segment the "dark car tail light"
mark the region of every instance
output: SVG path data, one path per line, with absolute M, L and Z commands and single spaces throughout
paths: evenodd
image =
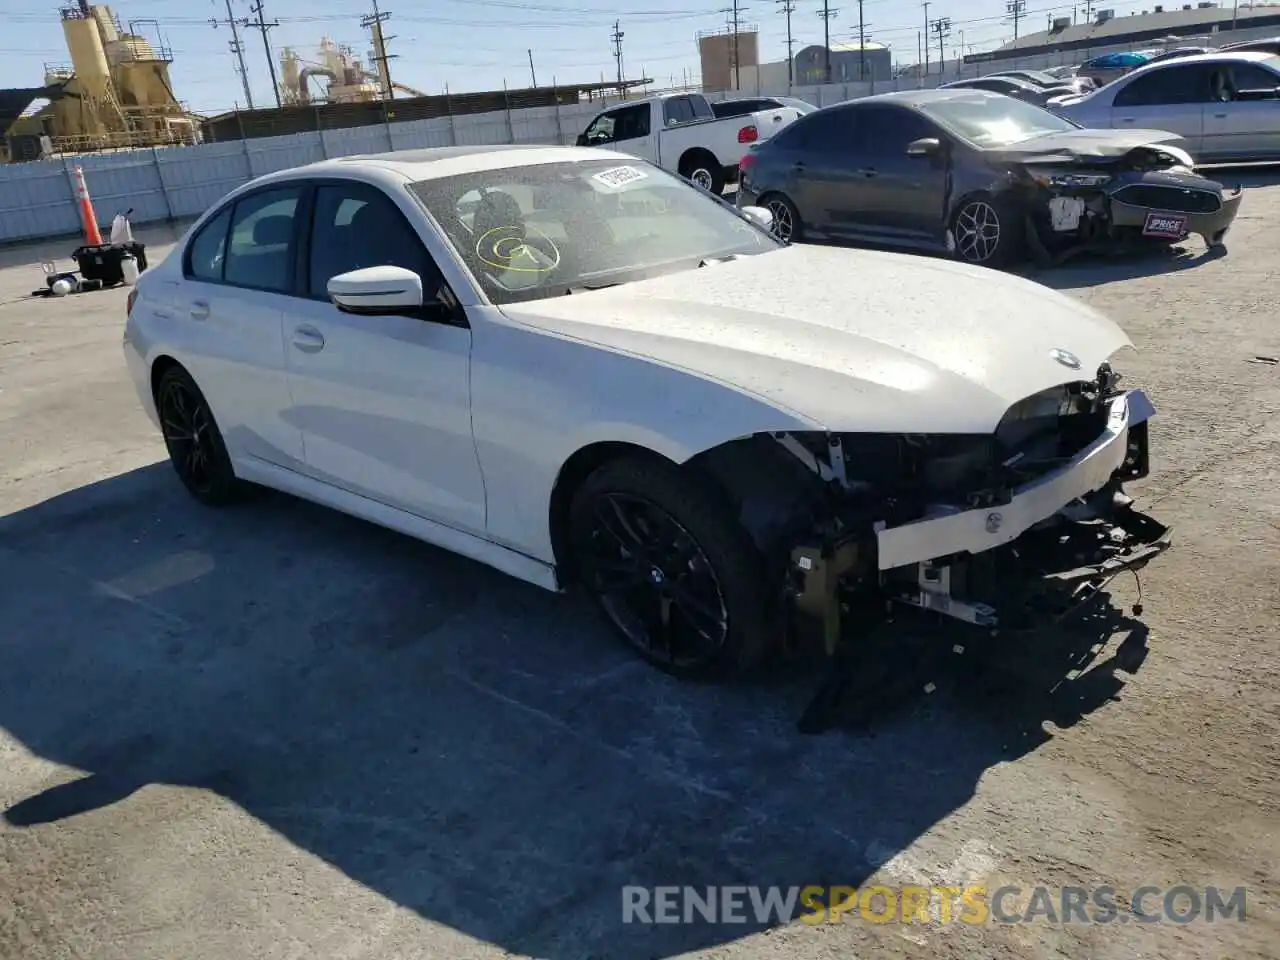
M 737 137 L 738 142 L 744 144 L 753 143 L 759 140 L 759 130 L 753 123 L 739 129 Z
M 738 164 L 739 170 L 739 176 L 740 180 L 745 177 L 752 165 L 756 162 L 757 158 L 754 153 L 748 152 L 741 157 Z

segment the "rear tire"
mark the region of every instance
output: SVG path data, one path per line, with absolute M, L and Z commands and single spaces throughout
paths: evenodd
M 246 487 L 236 478 L 224 441 L 207 401 L 188 372 L 180 366 L 172 366 L 162 374 L 156 386 L 155 399 L 165 443 L 172 465 L 180 480 L 193 497 L 206 506 L 221 507 L 239 500 Z
M 627 644 L 647 662 L 678 678 L 709 681 L 745 674 L 758 667 L 772 647 L 776 618 L 762 558 L 747 534 L 710 484 L 657 458 L 627 457 L 606 463 L 589 476 L 576 493 L 570 506 L 569 524 L 575 572 Z
M 723 169 L 714 156 L 708 153 L 696 153 L 682 161 L 679 172 L 694 185 L 706 190 L 716 196 L 722 196 L 726 182 Z
M 953 257 L 967 263 L 995 268 L 1007 266 L 1023 255 L 1023 222 L 1009 198 L 984 194 L 966 198 L 957 209 L 949 226 L 954 242 Z

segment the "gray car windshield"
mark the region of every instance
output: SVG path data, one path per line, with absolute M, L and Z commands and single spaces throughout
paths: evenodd
M 954 98 L 921 104 L 920 109 L 930 117 L 962 138 L 980 147 L 994 147 L 1005 146 L 1040 136 L 1079 129 L 1077 125 L 1047 110 L 1026 102 L 1003 96 L 975 96 Z
M 748 221 L 731 206 L 650 164 L 621 158 L 512 166 L 417 182 L 410 187 L 439 224 L 492 301 L 499 304 L 577 293 L 700 266 L 730 257 L 753 255 L 780 249 L 780 242 Z

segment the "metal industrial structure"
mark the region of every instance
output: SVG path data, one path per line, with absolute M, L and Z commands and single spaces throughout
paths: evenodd
M 315 60 L 303 59 L 293 47 L 284 47 L 281 57 L 281 95 L 284 106 L 318 103 L 364 103 L 387 99 L 387 88 L 415 97 L 429 96 L 424 92 L 391 80 L 385 70 L 370 70 L 348 45 L 339 45 L 326 35 L 320 42 Z M 328 81 L 317 96 L 312 90 L 313 82 L 322 78 Z M 367 59 L 375 64 L 380 57 L 375 36 L 375 48 Z
M 0 102 L 11 109 L 0 116 L 0 133 L 4 134 L 9 161 L 22 161 L 50 155 L 145 147 L 198 142 L 197 120 L 174 95 L 168 71 L 173 60 L 172 51 L 159 39 L 156 21 L 133 21 L 124 29 L 109 6 L 79 1 L 58 11 L 71 64 L 45 66 L 44 87 L 20 91 L 0 91 Z M 154 45 L 141 30 L 150 25 L 158 37 Z M 50 101 L 43 107 L 31 112 L 30 105 L 39 98 Z M 31 94 L 15 116 L 11 110 L 22 97 Z

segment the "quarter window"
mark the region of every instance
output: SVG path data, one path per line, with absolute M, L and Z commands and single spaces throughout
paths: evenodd
M 299 187 L 263 191 L 236 202 L 225 259 L 224 280 L 229 284 L 287 294 L 292 288 L 295 220 L 300 193 Z

